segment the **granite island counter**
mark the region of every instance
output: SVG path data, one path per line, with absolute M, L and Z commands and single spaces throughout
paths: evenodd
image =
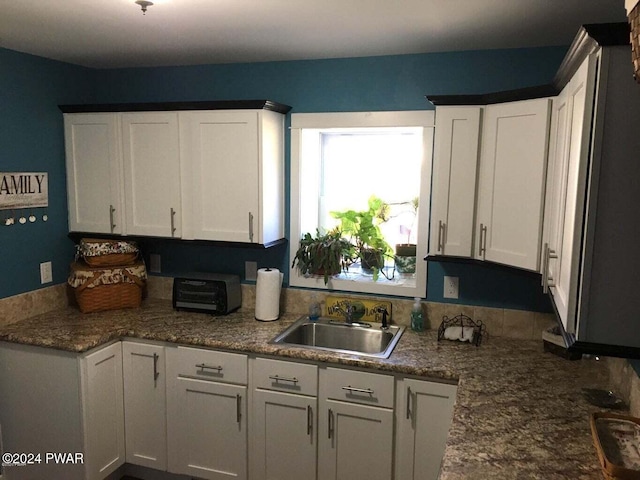
M 214 348 L 223 350 L 299 359 L 415 376 L 458 384 L 457 396 L 440 479 L 598 479 L 602 477 L 589 431 L 589 414 L 597 409 L 583 399 L 581 388 L 608 388 L 608 372 L 604 363 L 591 359 L 570 362 L 544 352 L 540 341 L 487 338 L 480 347 L 454 342 L 437 343 L 435 330 L 419 333 L 407 330 L 389 359 L 376 359 L 268 344 L 273 337 L 297 319 L 299 315 L 285 315 L 276 322 L 255 322 L 252 312 L 241 312 L 221 317 L 173 311 L 169 301 L 148 299 L 139 309 L 113 311 L 84 315 L 72 308 L 65 308 L 0 327 L 0 341 L 24 344 L 81 353 L 122 338 L 133 338 Z

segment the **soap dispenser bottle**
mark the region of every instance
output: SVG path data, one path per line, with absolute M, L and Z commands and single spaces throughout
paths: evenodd
M 411 316 L 411 329 L 419 332 L 424 330 L 424 319 L 421 302 L 419 297 L 414 297 L 414 303 L 412 307 Z

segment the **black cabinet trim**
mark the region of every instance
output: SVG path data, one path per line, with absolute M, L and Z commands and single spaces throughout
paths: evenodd
M 558 93 L 553 85 L 549 84 L 504 91 L 473 95 L 426 95 L 427 100 L 435 106 L 455 106 L 472 105 L 480 106 L 501 103 L 524 100 L 534 99 L 554 96 Z
M 59 109 L 64 113 L 104 113 L 127 112 L 160 111 L 208 110 L 258 109 L 262 109 L 284 114 L 288 113 L 292 107 L 269 100 L 225 100 L 221 101 L 197 101 L 175 102 L 131 103 L 95 104 L 59 105 Z
M 630 45 L 630 27 L 628 23 L 624 22 L 617 23 L 593 24 L 583 25 L 576 35 L 570 47 L 553 80 L 553 84 L 559 92 L 563 89 L 589 54 L 599 47 L 605 47 Z
M 630 45 L 630 28 L 628 23 L 624 22 L 617 23 L 587 24 L 582 26 L 576 35 L 551 84 L 535 86 L 505 91 L 471 95 L 426 95 L 426 99 L 435 106 L 477 105 L 477 106 L 555 96 L 559 93 L 573 76 L 586 57 L 599 47 Z
M 78 244 L 82 238 L 97 238 L 112 239 L 124 241 L 134 241 L 142 245 L 147 240 L 159 240 L 163 241 L 187 243 L 191 245 L 218 246 L 217 247 L 237 248 L 254 249 L 261 250 L 280 245 L 286 244 L 289 241 L 285 238 L 279 239 L 265 244 L 237 242 L 202 240 L 189 240 L 178 238 L 131 235 L 123 235 L 85 232 L 69 232 L 67 236 L 77 244 Z

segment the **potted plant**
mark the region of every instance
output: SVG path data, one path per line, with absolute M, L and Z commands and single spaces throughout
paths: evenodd
M 400 228 L 401 233 L 406 234 L 407 242 L 408 243 L 396 244 L 395 249 L 395 254 L 394 258 L 397 270 L 402 275 L 408 276 L 415 274 L 416 264 L 416 258 L 417 244 L 411 243 L 411 236 L 417 215 L 419 203 L 419 197 L 415 197 L 411 201 L 403 202 L 401 204 L 410 206 L 411 222 L 409 225 L 401 225 Z
M 368 199 L 368 209 L 363 211 L 348 210 L 341 212 L 331 212 L 332 216 L 340 221 L 340 229 L 343 235 L 348 235 L 355 246 L 355 255 L 359 258 L 364 272 L 373 274 L 375 280 L 377 280 L 379 272 L 383 268 L 385 255 L 391 257 L 393 251 L 382 235 L 379 225 L 388 219 L 389 205 L 379 198 L 373 196 Z
M 302 275 L 323 275 L 325 286 L 328 282 L 329 277 L 340 273 L 342 270 L 347 268 L 353 256 L 353 245 L 347 240 L 343 236 L 342 232 L 337 229 L 332 230 L 322 235 L 317 228 L 315 236 L 305 232 L 301 239 L 292 264 L 292 268 L 297 267 Z

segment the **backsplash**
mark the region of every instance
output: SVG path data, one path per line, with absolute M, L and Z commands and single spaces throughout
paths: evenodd
M 25 293 L 0 299 L 0 325 L 4 325 L 12 323 L 53 310 L 61 308 L 67 305 L 66 287 L 66 283 L 35 290 Z
M 464 314 L 476 320 L 482 320 L 486 325 L 489 338 L 492 336 L 519 339 L 541 339 L 541 331 L 557 323 L 553 314 L 528 311 L 432 302 L 422 301 L 423 310 L 426 315 L 426 328 L 437 329 L 444 315 L 452 317 L 460 314 Z M 284 288 L 281 300 L 281 312 L 300 314 L 308 314 L 308 307 L 315 298 L 324 304 L 324 298 L 332 293 L 321 291 L 291 288 Z M 172 295 L 172 277 L 150 276 L 148 280 L 148 297 L 170 300 Z M 393 298 L 392 321 L 398 325 L 409 326 L 411 309 L 414 301 L 409 299 Z M 255 310 L 255 285 L 242 284 L 242 311 L 249 312 Z M 353 298 L 364 297 L 371 300 L 372 296 L 348 295 Z M 390 300 L 387 296 L 383 300 Z
M 492 336 L 519 339 L 541 339 L 541 331 L 556 323 L 553 314 L 527 311 L 431 302 L 422 301 L 423 310 L 426 315 L 426 329 L 437 329 L 443 316 L 453 317 L 462 313 L 476 320 L 482 320 L 487 327 L 488 339 Z M 0 300 L 0 325 L 7 324 L 63 307 L 67 305 L 66 283 L 64 283 L 5 298 Z M 315 299 L 323 303 L 325 296 L 332 293 L 320 291 L 290 288 L 284 288 L 281 300 L 281 313 L 307 314 L 310 303 Z M 149 276 L 147 288 L 147 297 L 171 300 L 173 279 L 169 277 Z M 411 308 L 414 300 L 396 298 L 380 297 L 393 303 L 392 320 L 397 325 L 409 326 Z M 241 311 L 252 312 L 255 308 L 255 285 L 242 284 L 242 304 Z M 353 298 L 364 297 L 371 300 L 372 296 L 348 295 Z M 640 385 L 637 401 L 640 407 Z

